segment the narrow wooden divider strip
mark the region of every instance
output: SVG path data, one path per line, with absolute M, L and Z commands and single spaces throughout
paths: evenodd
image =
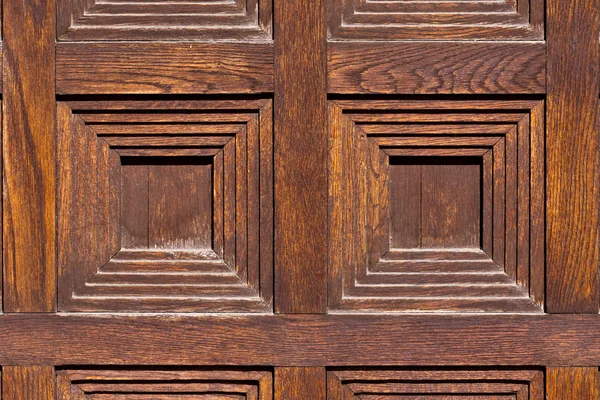
M 275 368 L 274 383 L 275 388 L 274 395 L 274 400 L 325 400 L 326 396 L 326 375 L 325 368 L 319 367 L 282 367 L 280 368 Z
M 321 313 L 326 311 L 327 237 L 327 147 L 326 90 L 326 45 L 324 7 L 324 0 L 305 1 L 276 1 L 275 6 L 275 203 L 275 301 L 275 311 L 281 313 Z
M 2 400 L 22 400 L 26 399 L 45 400 L 51 400 L 55 399 L 54 388 L 54 368 L 49 366 L 8 366 L 2 368 Z
M 547 368 L 546 383 L 547 388 L 546 395 L 546 400 L 570 400 L 574 399 L 581 400 L 596 400 L 599 398 L 598 385 L 598 367 L 585 367 L 563 368 L 551 367 Z
M 4 312 L 50 312 L 56 309 L 55 232 L 55 167 L 56 147 L 55 124 L 56 119 L 55 104 L 55 0 L 50 0 L 4 1 L 3 8 L 4 39 L 3 134 L 4 185 L 3 217 L 4 247 Z
M 596 0 L 585 0 L 566 3 L 560 0 L 548 0 L 547 23 L 548 56 L 547 79 L 547 135 L 546 139 L 547 157 L 547 297 L 547 311 L 553 313 L 598 313 L 599 298 L 598 287 L 598 230 L 600 202 L 598 180 L 600 138 L 598 132 L 600 49 L 598 42 L 600 27 Z

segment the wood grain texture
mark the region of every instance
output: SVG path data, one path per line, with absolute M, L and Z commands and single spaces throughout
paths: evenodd
M 546 249 L 547 265 L 547 311 L 554 313 L 597 313 L 599 309 L 598 271 L 599 249 L 599 215 L 600 203 L 598 177 L 600 156 L 598 152 L 600 65 L 600 52 L 597 39 L 600 34 L 600 20 L 596 1 L 591 0 L 565 4 L 560 1 L 548 1 L 548 99 L 546 112 L 547 136 L 547 245 Z
M 326 400 L 326 377 L 325 368 L 321 367 L 282 367 L 275 368 L 274 381 L 274 400 L 285 400 L 289 399 L 300 400 Z
M 56 89 L 58 94 L 136 94 L 233 93 L 265 93 L 273 91 L 273 43 L 191 43 L 187 44 L 175 43 L 59 43 L 56 47 Z
M 273 281 L 272 276 L 272 187 L 260 183 L 272 180 L 271 100 L 137 101 L 107 101 L 58 102 L 58 153 L 61 160 L 58 170 L 58 201 L 59 307 L 60 311 L 230 312 L 267 312 L 272 310 Z
M 266 0 L 228 1 L 224 2 L 206 1 L 191 1 L 183 3 L 175 3 L 168 1 L 152 1 L 148 4 L 142 4 L 122 2 L 106 2 L 94 0 L 60 0 L 57 15 L 58 40 L 74 40 L 78 41 L 105 40 L 232 40 L 240 39 L 251 40 L 270 40 L 272 29 L 272 1 Z
M 466 39 L 489 40 L 544 40 L 544 2 L 540 0 L 499 1 L 495 2 L 473 1 L 465 2 L 449 0 L 414 2 L 395 2 L 336 0 L 328 0 L 328 33 L 331 40 L 362 40 L 366 39 L 387 40 L 462 40 Z
M 568 400 L 572 399 L 585 400 L 595 400 L 599 398 L 598 385 L 598 367 L 576 367 L 572 368 L 556 367 L 547 368 L 546 383 L 547 381 L 547 400 Z
M 55 400 L 54 387 L 54 368 L 50 366 L 7 366 L 2 368 L 2 399 L 7 400 L 21 400 L 25 399 L 48 400 Z
M 3 137 L 3 228 L 4 312 L 50 312 L 56 309 L 55 230 L 55 163 L 56 141 L 55 137 L 54 50 L 55 27 L 54 18 L 55 1 L 36 0 L 25 2 L 5 2 L 3 9 L 4 52 Z
M 471 368 L 457 369 L 448 368 L 390 369 L 331 369 L 327 371 L 327 400 L 341 400 L 355 398 L 368 400 L 383 399 L 413 400 L 426 399 L 454 400 L 465 399 L 490 400 L 506 400 L 510 399 L 527 400 L 544 400 L 544 375 L 542 370 L 529 369 L 475 369 Z
M 30 365 L 33 361 L 49 365 L 170 365 L 323 366 L 463 366 L 600 365 L 600 318 L 596 315 L 405 315 L 401 317 L 383 314 L 371 315 L 242 315 L 232 316 L 172 315 L 168 317 L 155 315 L 12 315 L 0 315 L 0 364 L 5 365 Z
M 191 399 L 212 400 L 273 400 L 273 379 L 271 370 L 224 368 L 215 369 L 185 368 L 163 369 L 142 367 L 134 369 L 114 369 L 71 368 L 57 370 L 56 400 L 72 400 L 89 399 L 106 400 L 110 399 L 135 400 L 149 399 L 162 400 Z
M 326 164 L 327 160 L 326 109 L 326 43 L 324 19 L 324 0 L 294 2 L 282 1 L 275 4 L 276 41 L 275 82 L 275 190 L 275 271 L 276 312 L 287 313 L 317 313 L 326 311 L 327 247 L 327 179 Z
M 531 244 L 539 245 L 544 240 L 537 224 L 531 231 L 530 211 L 539 217 L 543 215 L 544 203 L 538 192 L 543 182 L 539 171 L 544 169 L 540 140 L 544 128 L 533 122 L 543 117 L 543 101 L 445 100 L 334 100 L 329 103 L 330 116 L 329 201 L 330 213 L 329 276 L 328 285 L 330 309 L 359 312 L 542 312 L 544 303 L 544 259 L 537 251 L 531 252 Z
M 328 48 L 328 91 L 333 93 L 348 94 L 355 93 L 372 94 L 523 94 L 544 93 L 546 85 L 546 43 L 491 43 L 461 42 L 440 43 L 424 42 L 418 43 L 404 42 L 400 43 L 388 42 L 330 42 Z

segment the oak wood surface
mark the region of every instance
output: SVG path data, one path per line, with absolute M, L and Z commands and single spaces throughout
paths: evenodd
M 325 0 L 316 0 L 308 2 L 292 2 L 280 1 L 275 3 L 275 50 L 277 55 L 275 62 L 275 171 L 275 233 L 275 311 L 281 313 L 322 313 L 326 311 L 327 247 L 327 171 L 326 64 L 326 45 L 324 17 Z M 302 20 L 296 17 L 303 14 Z
M 583 400 L 592 399 L 596 400 L 599 396 L 598 387 L 598 367 L 575 367 L 571 368 L 559 367 L 551 367 L 547 369 L 547 400 L 553 400 L 574 399 Z
M 54 368 L 50 366 L 11 366 L 2 367 L 2 398 L 8 400 L 21 400 L 26 399 L 47 400 L 51 400 L 55 399 L 54 381 Z
M 133 42 L 115 43 L 70 43 L 59 43 L 56 47 L 56 91 L 60 94 L 168 94 L 203 93 L 207 94 L 224 93 L 267 93 L 273 91 L 273 64 L 274 52 L 272 43 L 146 43 Z
M 50 312 L 56 309 L 56 290 L 55 247 L 56 243 L 55 220 L 55 164 L 56 160 L 54 76 L 55 67 L 54 44 L 54 17 L 55 1 L 40 0 L 36 1 L 3 2 L 4 39 L 3 56 L 3 71 L 4 79 L 2 108 L 3 112 L 3 220 L 4 312 Z
M 171 315 L 167 318 L 159 313 L 151 315 L 112 315 L 108 314 L 6 315 L 0 317 L 0 364 L 28 365 L 34 362 L 46 365 L 188 365 L 339 366 L 493 366 L 600 365 L 600 321 L 597 315 L 446 315 L 428 313 L 398 316 L 385 314 L 273 315 L 254 316 L 250 315 Z
M 288 399 L 307 400 L 326 399 L 325 376 L 325 368 L 321 367 L 280 367 L 275 369 L 274 378 L 274 400 L 283 400 Z
M 435 0 L 421 1 L 343 0 L 290 1 L 276 0 L 21 0 L 3 2 L 3 77 L 3 308 L 0 317 L 0 369 L 3 397 L 10 399 L 51 399 L 102 400 L 238 399 L 493 400 L 597 399 L 600 338 L 598 274 L 598 141 L 600 24 L 598 1 L 522 0 Z
M 523 94 L 544 93 L 546 86 L 546 44 L 542 42 L 536 43 L 505 43 L 451 42 L 447 43 L 415 42 L 330 42 L 328 48 L 328 91 L 332 93 L 354 94 Z
M 566 4 L 552 0 L 548 4 L 548 99 L 546 113 L 547 173 L 547 245 L 546 249 L 547 265 L 547 310 L 554 313 L 598 313 L 599 307 L 598 271 L 599 243 L 599 216 L 600 200 L 598 186 L 598 172 L 600 157 L 598 152 L 600 69 L 600 49 L 597 38 L 600 34 L 600 20 L 596 1 L 584 1 Z

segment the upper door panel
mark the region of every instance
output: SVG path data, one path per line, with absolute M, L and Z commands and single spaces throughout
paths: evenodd
M 272 3 L 270 0 L 192 0 L 176 3 L 166 0 L 152 0 L 148 1 L 130 0 L 58 0 L 57 32 L 59 40 L 75 41 L 84 40 L 271 40 Z
M 333 39 L 400 40 L 544 40 L 544 0 L 528 0 L 468 1 L 446 0 L 422 1 L 339 0 L 329 0 L 328 17 L 329 38 Z

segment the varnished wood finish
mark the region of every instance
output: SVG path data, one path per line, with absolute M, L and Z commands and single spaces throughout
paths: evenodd
M 598 367 L 579 367 L 571 368 L 551 367 L 547 369 L 547 400 L 565 400 L 569 399 L 588 400 L 597 400 L 599 397 L 598 384 Z
M 518 94 L 544 93 L 546 75 L 545 66 L 546 46 L 544 42 L 534 43 L 501 43 L 453 42 L 449 43 L 413 42 L 331 42 L 328 47 L 328 91 L 332 93 L 355 94 Z
M 25 399 L 48 400 L 55 400 L 54 381 L 54 368 L 49 366 L 8 366 L 2 368 L 2 400 L 21 400 Z
M 544 302 L 544 259 L 539 243 L 543 243 L 543 179 L 537 173 L 544 170 L 543 127 L 535 122 L 543 118 L 543 101 L 440 101 L 426 100 L 386 101 L 360 101 L 338 100 L 330 102 L 330 221 L 329 308 L 334 309 L 360 311 L 383 311 L 542 312 Z
M 359 40 L 363 39 L 386 40 L 463 40 L 467 39 L 486 40 L 544 40 L 544 2 L 540 0 L 517 0 L 494 2 L 477 1 L 464 3 L 459 1 L 393 2 L 342 0 L 328 0 L 328 19 L 329 37 L 333 40 Z
M 600 21 L 597 2 L 592 0 L 564 4 L 560 1 L 548 0 L 548 101 L 546 113 L 547 119 L 547 202 L 548 206 L 547 245 L 547 306 L 550 313 L 598 313 L 599 307 L 598 271 L 599 253 L 599 220 L 600 196 L 598 178 L 600 156 L 598 152 L 599 134 L 600 47 L 597 39 L 600 35 Z
M 55 224 L 55 164 L 56 160 L 54 76 L 55 63 L 54 50 L 54 14 L 55 0 L 3 2 L 4 57 L 3 116 L 3 253 L 4 275 L 4 312 L 50 312 L 56 309 Z
M 58 38 L 64 41 L 107 40 L 213 40 L 217 39 L 236 40 L 242 39 L 253 40 L 271 40 L 272 12 L 272 3 L 268 0 L 256 0 L 219 2 L 209 1 L 192 1 L 185 3 L 174 3 L 167 1 L 153 1 L 148 4 L 141 4 L 122 2 L 105 2 L 94 0 L 59 0 L 57 12 Z
M 58 200 L 59 310 L 64 311 L 90 311 L 264 312 L 272 310 L 272 186 L 260 183 L 272 181 L 271 100 L 173 101 L 116 101 L 59 101 L 58 134 L 58 149 L 61 160 L 58 170 Z
M 273 383 L 272 372 L 267 370 L 237 369 L 197 369 L 183 368 L 161 369 L 148 369 L 143 367 L 135 369 L 78 369 L 70 368 L 57 371 L 57 381 L 56 386 L 57 400 L 104 399 L 117 399 L 137 400 L 150 398 L 160 400 L 188 398 L 214 400 L 218 399 L 231 400 L 239 399 L 256 400 L 273 400 Z
M 436 369 L 425 368 L 417 370 L 403 369 L 347 369 L 330 369 L 327 373 L 327 400 L 342 400 L 350 398 L 369 399 L 389 398 L 394 399 L 421 399 L 425 398 L 444 399 L 499 399 L 544 400 L 544 380 L 543 371 L 539 370 L 497 369 L 458 369 L 442 368 Z
M 559 365 L 563 366 L 600 365 L 600 321 L 596 315 L 456 315 L 424 314 L 399 316 L 386 314 L 364 315 L 343 314 L 315 315 L 247 315 L 231 316 L 171 315 L 167 318 L 163 315 L 64 315 L 5 315 L 0 318 L 0 364 L 28 365 L 35 361 L 47 365 L 160 365 L 327 366 L 367 366 L 371 367 L 394 366 L 542 366 Z
M 325 368 L 321 367 L 281 367 L 275 369 L 274 380 L 275 388 L 274 393 L 275 395 L 274 400 L 280 400 L 292 399 L 299 400 L 326 400 Z
M 320 313 L 326 311 L 327 247 L 327 199 L 326 72 L 324 0 L 308 1 L 276 1 L 275 8 L 276 59 L 275 65 L 275 204 L 275 310 L 280 313 Z
M 0 373 L 3 399 L 142 400 L 200 399 L 205 400 L 516 400 L 599 399 L 600 333 L 598 266 L 600 62 L 600 4 L 593 0 L 14 0 L 2 2 L 3 267 L 0 325 Z
M 209 94 L 220 93 L 267 93 L 273 91 L 273 43 L 218 43 L 214 44 L 198 43 L 135 43 L 59 43 L 56 48 L 56 89 L 59 94 L 168 94 L 201 93 Z

